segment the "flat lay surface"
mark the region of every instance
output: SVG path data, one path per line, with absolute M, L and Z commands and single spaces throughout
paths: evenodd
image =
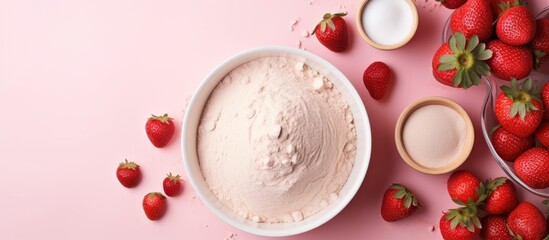
M 434 53 L 440 45 L 445 22 L 452 12 L 433 0 L 414 0 L 420 21 L 415 35 L 404 47 L 388 51 L 376 49 L 365 42 L 357 29 L 356 16 L 361 1 L 282 0 L 188 1 L 121 1 L 0 0 L 0 170 L 0 210 L 3 216 L 0 220 L 0 231 L 4 239 L 115 239 L 162 239 L 269 239 L 241 231 L 225 223 L 208 210 L 194 191 L 186 175 L 181 148 L 181 126 L 189 101 L 201 82 L 219 63 L 240 52 L 263 46 L 283 46 L 304 49 L 325 59 L 339 69 L 354 85 L 366 108 L 372 132 L 372 152 L 366 177 L 356 195 L 344 209 L 330 221 L 311 231 L 283 239 L 402 239 L 441 239 L 438 224 L 443 211 L 456 206 L 449 197 L 445 182 L 451 174 L 429 175 L 416 171 L 403 161 L 396 148 L 394 134 L 398 116 L 409 104 L 423 97 L 440 96 L 450 99 L 462 106 L 472 121 L 475 133 L 474 146 L 466 162 L 458 168 L 471 171 L 482 179 L 506 176 L 491 155 L 481 131 L 481 111 L 486 89 L 481 85 L 465 90 L 446 86 L 433 79 L 431 64 Z M 423 207 L 412 216 L 397 222 L 385 222 L 379 213 L 384 191 L 393 183 L 401 183 L 413 191 Z M 326 12 L 345 12 L 349 35 L 348 50 L 338 53 L 328 50 L 310 33 Z M 148 220 L 142 209 L 142 199 L 148 192 L 162 192 L 162 181 L 169 172 L 180 175 L 184 181 L 181 195 L 167 198 L 167 214 L 157 222 Z M 384 61 L 394 73 L 386 97 L 374 101 L 364 86 L 362 78 L 365 68 L 375 61 Z M 150 116 L 165 114 L 172 116 L 176 134 L 164 148 L 153 147 L 145 132 L 145 123 Z M 138 163 L 143 176 L 137 188 L 125 188 L 118 182 L 115 173 L 119 163 L 126 159 Z M 541 198 L 517 186 L 518 196 L 542 209 Z M 529 7 L 535 14 L 549 4 L 549 0 L 529 1 Z

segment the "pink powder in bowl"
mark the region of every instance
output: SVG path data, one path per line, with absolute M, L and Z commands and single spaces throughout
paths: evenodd
M 474 141 L 474 128 L 468 115 L 463 108 L 456 103 L 449 99 L 441 97 L 427 97 L 418 100 L 407 107 L 401 114 L 397 122 L 395 133 L 395 138 L 398 151 L 404 161 L 413 168 L 421 172 L 429 174 L 440 174 L 449 172 L 460 166 L 468 157 L 472 149 Z

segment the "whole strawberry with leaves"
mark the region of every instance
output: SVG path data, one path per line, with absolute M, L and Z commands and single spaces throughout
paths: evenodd
M 147 135 L 152 144 L 157 148 L 161 148 L 167 145 L 173 136 L 175 132 L 175 126 L 172 118 L 167 115 L 169 114 L 165 114 L 161 116 L 157 116 L 153 115 L 147 121 L 145 126 Z
M 508 179 L 504 177 L 500 177 L 492 180 L 488 179 L 484 184 L 486 189 L 487 195 L 486 199 L 484 200 L 484 204 L 480 205 L 483 210 L 490 215 L 500 215 L 505 214 L 511 212 L 515 208 L 518 203 L 518 198 L 517 191 L 513 183 Z
M 134 162 L 129 162 L 126 158 L 125 161 L 119 164 L 118 169 L 117 167 L 116 174 L 117 178 L 122 185 L 127 188 L 131 188 L 137 186 L 139 183 L 141 179 L 141 171 L 139 165 Z
M 174 176 L 170 172 L 165 179 L 163 181 L 163 188 L 164 192 L 167 196 L 172 197 L 177 196 L 181 192 L 183 187 L 182 184 L 181 176 L 179 175 Z
M 517 176 L 525 183 L 531 187 L 537 189 L 543 189 L 549 187 L 549 149 L 542 147 L 535 147 L 526 151 L 519 156 L 514 163 L 513 167 Z
M 481 219 L 482 228 L 480 233 L 480 237 L 485 240 L 513 240 L 513 236 L 511 236 L 508 230 L 507 225 L 507 217 L 505 216 L 494 215 L 490 215 Z
M 313 33 L 319 41 L 319 42 L 330 50 L 334 52 L 342 52 L 346 50 L 348 46 L 348 31 L 346 22 L 343 17 L 348 13 L 337 13 L 333 14 L 327 13 L 323 17 L 323 18 L 315 27 Z
M 486 48 L 492 51 L 492 57 L 486 61 L 490 68 L 491 74 L 497 78 L 504 80 L 509 81 L 513 78 L 518 79 L 522 79 L 527 77 L 533 69 L 534 59 L 532 51 L 527 46 L 513 46 L 505 43 L 497 39 L 489 41 L 486 45 Z
M 388 66 L 383 62 L 378 61 L 371 64 L 366 68 L 363 74 L 363 82 L 369 93 L 372 98 L 378 100 L 384 97 L 388 91 L 389 85 L 392 78 L 392 72 Z
M 524 137 L 519 137 L 507 131 L 499 125 L 493 132 L 491 136 L 491 143 L 499 157 L 505 161 L 513 162 L 517 157 L 525 151 L 533 147 L 535 143 L 534 137 L 530 136 L 523 138 Z
M 455 10 L 450 19 L 450 27 L 453 32 L 462 32 L 465 36 L 468 39 L 477 34 L 480 42 L 486 42 L 492 36 L 493 30 L 492 23 L 495 21 L 489 4 L 487 0 L 468 0 L 467 2 Z
M 443 6 L 449 9 L 455 9 L 463 5 L 467 0 L 435 0 L 439 2 L 443 5 Z
M 538 68 L 543 62 L 549 58 L 548 53 L 549 55 L 549 18 L 545 17 L 546 18 L 541 18 L 536 20 L 536 33 L 531 43 L 531 45 L 534 51 L 535 61 L 535 67 Z
M 166 197 L 160 193 L 158 192 L 150 192 L 144 196 L 142 203 L 142 206 L 147 217 L 151 220 L 157 220 L 163 217 L 165 213 L 167 208 L 167 204 Z
M 477 176 L 470 172 L 466 170 L 458 170 L 453 172 L 450 176 L 447 181 L 447 189 L 452 200 L 460 205 L 464 205 L 473 204 L 477 202 L 481 196 L 485 195 L 485 190 L 482 182 Z
M 400 220 L 412 215 L 421 206 L 414 194 L 404 186 L 400 184 L 395 183 L 390 186 L 385 192 L 382 201 L 381 210 L 381 214 L 383 219 L 388 222 L 392 222 Z
M 526 78 L 520 85 L 516 79 L 512 79 L 510 87 L 505 85 L 501 87 L 501 91 L 496 99 L 495 106 L 495 114 L 498 121 L 505 130 L 519 137 L 525 138 L 533 134 L 541 122 L 543 115 L 543 107 L 541 102 L 539 99 L 539 94 L 535 85 L 530 78 Z
M 547 227 L 546 220 L 543 214 L 537 207 L 532 204 L 525 201 L 518 204 L 516 208 L 508 215 L 507 222 L 508 228 L 511 234 L 515 239 L 530 240 L 538 240 L 542 239 L 546 236 L 547 232 Z
M 481 223 L 478 217 L 478 211 L 475 204 L 467 206 L 456 209 L 450 209 L 448 212 L 444 213 L 439 222 L 439 226 L 442 237 L 446 240 L 471 240 L 476 238 L 480 233 L 480 229 L 482 228 Z
M 485 44 L 479 42 L 479 38 L 475 35 L 466 40 L 465 35 L 460 32 L 456 32 L 450 37 L 448 42 L 443 44 L 436 52 L 432 60 L 432 67 L 433 75 L 437 81 L 448 86 L 459 87 L 466 89 L 474 85 L 479 85 L 481 76 L 490 76 L 490 67 L 484 62 L 492 57 L 492 52 L 485 49 Z
M 496 26 L 496 34 L 499 39 L 503 42 L 507 44 L 516 46 L 523 45 L 530 43 L 534 37 L 536 33 L 536 22 L 534 17 L 528 8 L 524 6 L 515 6 L 517 7 L 512 7 L 506 10 L 502 13 L 497 21 Z

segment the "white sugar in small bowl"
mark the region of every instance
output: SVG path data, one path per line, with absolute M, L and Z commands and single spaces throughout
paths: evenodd
M 371 150 L 371 131 L 367 113 L 360 97 L 350 81 L 335 67 L 325 60 L 309 52 L 293 48 L 273 46 L 268 46 L 249 50 L 238 54 L 224 61 L 210 72 L 200 85 L 191 99 L 185 115 L 182 127 L 182 148 L 184 165 L 190 182 L 197 194 L 210 211 L 230 225 L 244 231 L 261 236 L 281 237 L 302 233 L 317 228 L 334 217 L 347 205 L 357 192 L 363 181 L 369 165 Z M 347 181 L 341 190 L 337 200 L 316 214 L 301 221 L 292 223 L 257 223 L 240 217 L 227 207 L 222 204 L 210 190 L 201 172 L 197 152 L 197 131 L 203 109 L 212 91 L 223 78 L 233 69 L 253 59 L 276 56 L 292 58 L 303 62 L 310 67 L 314 69 L 331 81 L 340 92 L 351 108 L 354 118 L 357 135 L 357 151 L 354 166 Z
M 363 39 L 370 45 L 381 50 L 391 50 L 399 48 L 403 46 L 411 40 L 415 34 L 419 23 L 419 19 L 415 3 L 411 0 L 362 0 L 362 3 L 358 9 L 356 20 L 358 30 Z

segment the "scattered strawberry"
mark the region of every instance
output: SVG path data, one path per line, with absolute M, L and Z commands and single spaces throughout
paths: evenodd
M 337 52 L 342 52 L 346 50 L 348 45 L 348 33 L 346 21 L 342 18 L 348 13 L 336 13 L 334 14 L 326 13 L 323 18 L 315 27 L 313 31 L 320 43 L 332 51 Z
M 455 9 L 463 5 L 467 0 L 435 0 L 438 1 L 445 7 L 449 9 Z
M 507 131 L 501 127 L 497 127 L 492 134 L 491 138 L 491 142 L 495 150 L 502 160 L 506 161 L 513 162 L 517 157 L 525 151 L 533 147 L 535 143 L 534 137 L 530 136 L 525 138 L 519 137 Z
M 541 101 L 537 99 L 537 91 L 531 79 L 527 78 L 520 86 L 515 78 L 511 80 L 511 87 L 507 86 L 502 86 L 501 91 L 496 100 L 495 107 L 495 114 L 498 121 L 505 130 L 519 137 L 525 138 L 533 134 L 541 122 L 543 114 Z
M 540 189 L 549 187 L 549 149 L 542 147 L 535 147 L 526 151 L 518 157 L 514 163 L 514 169 L 517 176 L 528 185 L 533 188 Z
M 455 87 L 462 87 L 466 89 L 473 85 L 480 85 L 480 76 L 490 76 L 490 67 L 483 61 L 489 59 L 492 55 L 491 50 L 485 50 L 485 43 L 479 43 L 478 36 L 471 36 L 468 42 L 462 32 L 455 32 L 450 38 L 448 42 L 443 44 L 436 52 L 432 60 L 433 75 L 435 79 L 443 84 Z
M 134 162 L 129 162 L 126 158 L 125 162 L 120 163 L 116 171 L 116 174 L 117 178 L 122 185 L 127 188 L 131 188 L 137 186 L 141 179 L 141 172 L 139 166 Z
M 497 216 L 491 215 L 493 216 L 487 216 L 481 219 L 482 228 L 480 234 L 481 238 L 485 240 L 513 240 L 513 236 L 511 236 L 507 228 L 507 217 L 503 216 Z
M 490 6 L 487 0 L 469 0 L 464 4 L 455 10 L 450 19 L 450 25 L 452 32 L 462 32 L 468 40 L 470 38 L 474 35 L 477 35 L 480 42 L 485 42 L 492 36 L 493 30 L 492 24 L 494 20 Z
M 378 100 L 384 97 L 388 90 L 388 85 L 392 78 L 392 73 L 388 66 L 383 62 L 375 62 L 370 64 L 364 72 L 363 77 L 363 82 L 369 93 L 372 98 Z
M 142 203 L 144 211 L 147 217 L 151 220 L 157 220 L 161 218 L 165 213 L 166 212 L 167 204 L 165 196 L 158 192 L 151 192 L 144 196 L 143 203 Z
M 506 10 L 516 6 L 527 6 L 526 2 L 523 0 L 490 0 L 490 5 L 495 18 L 497 18 Z
M 537 141 L 544 146 L 544 147 L 549 148 L 549 120 L 544 120 L 537 129 L 534 134 Z
M 515 45 L 515 46 L 528 44 L 534 37 L 536 33 L 536 22 L 532 14 L 527 7 L 523 6 L 517 6 L 509 9 L 503 12 L 499 18 L 496 24 L 496 34 L 499 39 L 503 42 L 510 45 Z
M 452 209 L 445 213 L 443 215 L 440 220 L 439 225 L 442 237 L 446 240 L 471 240 L 476 238 L 480 234 L 481 224 L 479 219 L 478 219 L 476 210 L 473 205 L 470 207 L 464 207 L 457 209 Z
M 547 82 L 543 87 L 541 91 L 541 97 L 543 105 L 545 108 L 549 108 L 549 85 Z M 544 113 L 543 118 L 549 120 L 549 109 L 545 109 Z
M 506 44 L 500 40 L 495 39 L 490 41 L 486 44 L 486 48 L 492 51 L 492 57 L 486 61 L 490 68 L 492 74 L 496 77 L 500 79 L 509 81 L 513 78 L 522 79 L 528 76 L 533 68 L 534 58 L 531 50 L 525 46 L 513 46 Z
M 415 196 L 412 192 L 402 185 L 398 184 L 392 184 L 385 192 L 382 203 L 381 208 L 381 214 L 383 219 L 388 222 L 392 222 L 400 220 L 412 215 L 420 206 Z
M 542 18 L 536 20 L 536 33 L 534 38 L 531 43 L 532 47 L 534 51 L 535 61 L 535 67 L 538 68 L 543 62 L 549 58 L 548 53 L 549 55 L 549 18 Z
M 517 191 L 513 183 L 508 179 L 504 177 L 500 177 L 493 180 L 487 180 L 485 184 L 484 184 L 488 193 L 488 195 L 484 201 L 484 205 L 481 205 L 481 207 L 484 211 L 490 215 L 500 215 L 508 213 L 512 211 L 518 203 L 518 198 Z
M 180 175 L 173 176 L 170 172 L 165 179 L 163 181 L 163 185 L 164 193 L 168 196 L 173 197 L 177 195 L 181 192 L 182 188 L 182 181 Z
M 155 147 L 160 148 L 166 146 L 173 136 L 175 132 L 175 126 L 172 118 L 167 115 L 169 114 L 165 114 L 162 116 L 158 116 L 152 115 L 146 123 L 146 132 L 148 137 L 152 143 Z
M 453 172 L 450 176 L 447 181 L 447 189 L 451 198 L 459 204 L 463 205 L 476 202 L 479 198 L 480 195 L 484 194 L 480 179 L 472 173 L 468 171 L 464 170 L 458 170 Z
M 507 219 L 507 223 L 509 230 L 513 236 L 517 239 L 530 240 L 538 240 L 543 239 L 546 235 L 547 226 L 545 218 L 540 210 L 532 204 L 528 202 L 521 202 L 509 215 Z

